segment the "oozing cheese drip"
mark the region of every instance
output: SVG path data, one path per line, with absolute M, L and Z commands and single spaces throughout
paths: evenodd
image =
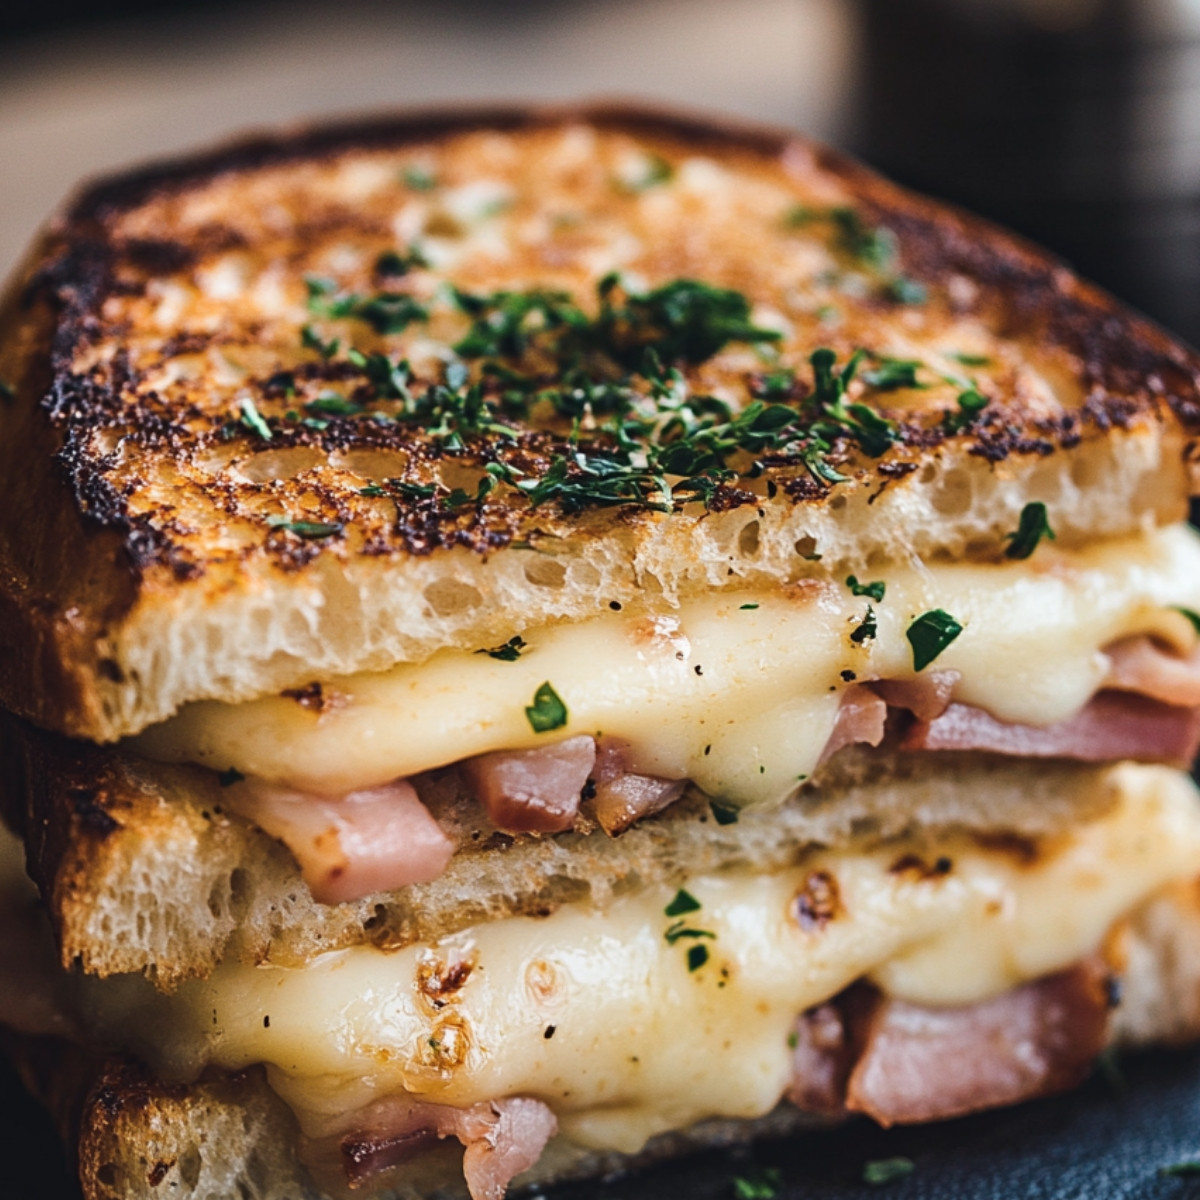
M 1167 882 L 1193 876 L 1200 861 L 1200 796 L 1182 773 L 1127 764 L 1107 776 L 1118 798 L 1104 816 L 1044 845 L 1032 860 L 964 837 L 807 856 L 798 866 L 768 876 L 742 870 L 691 879 L 684 886 L 700 905 L 676 920 L 714 936 L 670 939 L 672 889 L 650 887 L 601 910 L 574 903 L 543 919 L 513 918 L 482 925 L 437 944 L 388 953 L 367 946 L 329 953 L 300 969 L 223 965 L 211 979 L 163 997 L 142 980 L 93 982 L 91 1004 L 106 1012 L 107 1034 L 170 1074 L 188 1075 L 209 1062 L 231 1070 L 266 1061 L 273 1084 L 311 1128 L 400 1088 L 433 1102 L 461 1104 L 518 1093 L 542 1099 L 559 1114 L 561 1132 L 582 1145 L 633 1152 L 654 1134 L 712 1116 L 754 1117 L 773 1108 L 789 1078 L 788 1033 L 797 1014 L 866 975 L 889 994 L 925 1004 L 968 1005 L 1094 953 L 1113 923 Z M 457 961 L 471 964 L 466 981 L 439 992 L 426 984 Z M 952 860 L 947 873 L 918 870 L 905 855 Z M 708 961 L 689 971 L 688 950 L 706 947 Z M 801 918 L 797 898 L 808 893 L 808 918 Z
M 324 794 L 343 794 L 497 749 L 525 748 L 579 733 L 615 734 L 634 744 L 637 771 L 694 781 L 706 792 L 744 804 L 780 802 L 814 769 L 829 737 L 847 677 L 911 679 L 914 659 L 905 633 L 918 615 L 940 607 L 966 627 L 935 664 L 963 674 L 955 697 L 1008 721 L 1045 726 L 1075 715 L 1099 685 L 1107 667 L 1100 648 L 1122 637 L 1149 632 L 1187 650 L 1196 633 L 1172 605 L 1200 608 L 1200 538 L 1182 526 L 1130 540 L 1065 554 L 1044 543 L 1027 562 L 891 568 L 879 573 L 888 588 L 882 603 L 855 596 L 842 584 L 810 583 L 781 590 L 715 593 L 651 619 L 607 613 L 584 622 L 522 631 L 527 647 L 516 662 L 498 661 L 486 654 L 447 650 L 424 663 L 342 680 L 328 690 L 336 700 L 319 714 L 283 696 L 236 705 L 196 703 L 138 740 L 150 757 L 202 763 Z M 570 718 L 561 729 L 535 733 L 524 711 L 547 680 L 565 703 Z M 871 606 L 878 635 L 859 644 L 850 640 Z

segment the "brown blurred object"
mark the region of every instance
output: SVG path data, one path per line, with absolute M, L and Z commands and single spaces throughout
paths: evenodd
M 854 149 L 901 181 L 957 201 L 1048 245 L 1094 279 L 1194 343 L 1200 343 L 1200 5 L 1191 0 L 859 0 L 863 41 L 860 118 Z

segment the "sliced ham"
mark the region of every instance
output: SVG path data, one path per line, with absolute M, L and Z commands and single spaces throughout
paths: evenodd
M 847 1083 L 846 1109 L 868 1114 L 883 1125 L 934 1121 L 1041 1096 L 1072 1087 L 1086 1077 L 1092 1061 L 1106 1045 L 1109 1009 L 1107 971 L 1101 962 L 1091 961 L 1009 991 L 992 1000 L 969 1006 L 939 1009 L 893 1000 L 882 1001 L 868 1020 L 864 1047 Z
M 1069 720 L 1045 727 L 1012 724 L 998 720 L 982 709 L 953 702 L 942 715 L 929 722 L 914 722 L 900 745 L 905 750 L 982 750 L 1023 757 L 1062 757 L 1098 763 L 1125 758 L 1188 767 L 1200 747 L 1200 709 L 1169 705 L 1139 694 L 1111 691 L 1098 692 L 1079 714 Z
M 1166 704 L 1190 707 L 1200 705 L 1200 643 L 1185 657 L 1175 653 L 1158 641 L 1144 635 L 1123 640 L 1106 648 L 1104 652 L 1110 660 L 1109 671 L 1104 684 L 1106 688 L 1143 694 Z
M 843 693 L 833 729 L 819 761 L 824 762 L 844 746 L 856 743 L 866 743 L 876 747 L 883 739 L 887 715 L 887 704 L 870 686 L 856 685 L 849 688 Z
M 442 875 L 454 852 L 454 844 L 420 800 L 411 784 L 404 780 L 334 798 L 292 791 L 259 781 L 245 780 L 227 788 L 229 805 L 286 845 L 298 861 L 304 878 L 316 900 L 328 904 L 352 901 L 373 893 L 431 881 Z
M 517 1175 L 535 1165 L 557 1126 L 556 1117 L 544 1103 L 530 1098 L 516 1097 L 475 1104 L 462 1108 L 427 1103 L 407 1097 L 394 1097 L 377 1102 L 356 1117 L 354 1130 L 338 1139 L 341 1164 L 349 1187 L 356 1190 L 384 1171 L 399 1166 L 423 1153 L 440 1139 L 454 1137 L 465 1146 L 463 1171 L 472 1200 L 502 1200 L 509 1183 Z M 320 1159 L 323 1148 L 319 1142 L 310 1144 L 306 1158 Z
M 1080 1081 L 1106 1043 L 1111 1002 L 1107 967 L 1099 960 L 1088 960 L 1069 969 L 1013 989 L 996 998 L 972 1005 L 939 1009 L 886 998 L 860 984 L 830 1002 L 802 1015 L 795 1026 L 790 1101 L 805 1110 L 833 1116 L 848 1111 L 863 1112 L 884 1125 L 940 1120 L 1064 1090 Z
M 630 743 L 614 737 L 602 737 L 596 742 L 596 757 L 593 773 L 593 812 L 598 822 L 611 837 L 626 830 L 639 820 L 662 810 L 679 798 L 687 784 L 685 779 L 674 780 L 634 773 L 629 767 L 632 760 Z
M 906 709 L 921 721 L 931 721 L 942 714 L 950 704 L 954 689 L 961 677 L 961 673 L 955 670 L 943 670 L 923 673 L 911 679 L 876 681 L 870 684 L 871 690 L 881 697 L 889 707 Z
M 459 765 L 466 781 L 484 805 L 493 824 L 508 833 L 554 833 L 569 829 L 575 822 L 582 793 L 596 761 L 596 742 L 589 736 L 580 736 L 534 749 L 491 753 L 468 759 Z

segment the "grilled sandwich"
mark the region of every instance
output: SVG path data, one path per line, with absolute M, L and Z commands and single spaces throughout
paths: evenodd
M 87 1197 L 471 1194 L 473 1199 L 858 1112 L 885 1123 L 933 1120 L 1070 1087 L 1106 1046 L 1187 1039 L 1200 1032 L 1200 803 L 1186 772 L 1200 740 L 1200 544 L 1185 523 L 1200 434 L 1200 359 L 1030 246 L 789 133 L 619 106 L 420 114 L 262 138 L 90 186 L 49 226 L 11 290 L 0 321 L 0 653 L 5 819 L 23 845 L 37 900 L 11 869 L 0 1010 L 32 1086 L 64 1113 Z

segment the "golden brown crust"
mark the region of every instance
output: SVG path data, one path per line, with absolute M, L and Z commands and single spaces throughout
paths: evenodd
M 103 182 L 86 191 L 51 229 L 7 304 L 0 336 L 0 378 L 17 393 L 0 417 L 0 700 L 36 721 L 82 736 L 111 739 L 165 713 L 138 710 L 124 693 L 159 689 L 159 681 L 129 678 L 147 658 L 123 652 L 121 637 L 140 611 L 217 613 L 267 586 L 328 588 L 337 571 L 394 572 L 432 555 L 468 554 L 483 561 L 543 538 L 611 540 L 620 554 L 663 524 L 662 514 L 637 503 L 564 512 L 553 501 L 535 506 L 507 483 L 479 503 L 458 505 L 378 483 L 398 476 L 417 486 L 477 479 L 497 459 L 532 481 L 564 458 L 569 421 L 505 414 L 510 433 L 484 433 L 456 449 L 405 417 L 344 357 L 302 349 L 305 273 L 333 273 L 340 288 L 379 288 L 367 262 L 404 245 L 406 214 L 417 213 L 416 239 L 463 241 L 471 221 L 446 203 L 405 195 L 396 174 L 406 163 L 431 162 L 449 189 L 499 181 L 509 208 L 494 218 L 507 250 L 458 248 L 456 266 L 415 272 L 386 286 L 433 309 L 441 278 L 477 293 L 539 285 L 569 290 L 584 308 L 594 307 L 596 279 L 618 266 L 654 287 L 687 276 L 742 291 L 760 308 L 786 315 L 780 354 L 798 378 L 784 400 L 802 413 L 812 394 L 807 354 L 825 344 L 844 362 L 855 348 L 963 351 L 989 362 L 962 370 L 992 402 L 976 419 L 947 430 L 960 385 L 928 374 L 926 390 L 863 394 L 895 427 L 880 454 L 839 436 L 827 461 L 848 480 L 832 486 L 805 467 L 804 445 L 767 457 L 764 477 L 716 484 L 707 513 L 690 504 L 666 520 L 697 527 L 710 515 L 760 506 L 823 510 L 851 495 L 918 489 L 923 464 L 986 463 L 1005 471 L 1121 435 L 1159 442 L 1177 477 L 1154 507 L 1157 520 L 1178 515 L 1200 421 L 1200 360 L 1038 251 L 978 220 L 903 191 L 853 162 L 789 133 L 616 105 L 437 112 L 252 139 L 200 157 Z M 747 346 L 735 344 L 705 361 L 679 364 L 691 387 L 746 403 L 765 364 L 747 366 Z M 421 320 L 395 335 L 316 320 L 321 338 L 347 334 L 363 351 L 413 355 L 415 389 L 439 381 L 441 367 L 420 363 Z M 681 182 L 671 208 L 638 187 L 613 185 L 630 153 L 665 163 Z M 193 681 L 163 704 L 277 685 L 275 676 L 231 690 L 221 680 Z M 711 204 L 700 160 L 738 177 L 742 197 Z M 448 311 L 429 318 L 428 337 L 447 345 L 462 337 L 467 318 Z M 333 415 L 310 406 L 331 387 L 363 412 Z M 890 229 L 899 251 L 854 247 L 846 238 Z M 815 301 L 834 289 L 839 323 L 830 323 Z M 926 290 L 920 305 L 897 296 L 897 281 Z M 820 214 L 788 228 L 789 204 Z M 849 232 L 827 217 L 836 208 L 855 212 Z M 582 153 L 569 145 L 581 129 L 592 140 Z

